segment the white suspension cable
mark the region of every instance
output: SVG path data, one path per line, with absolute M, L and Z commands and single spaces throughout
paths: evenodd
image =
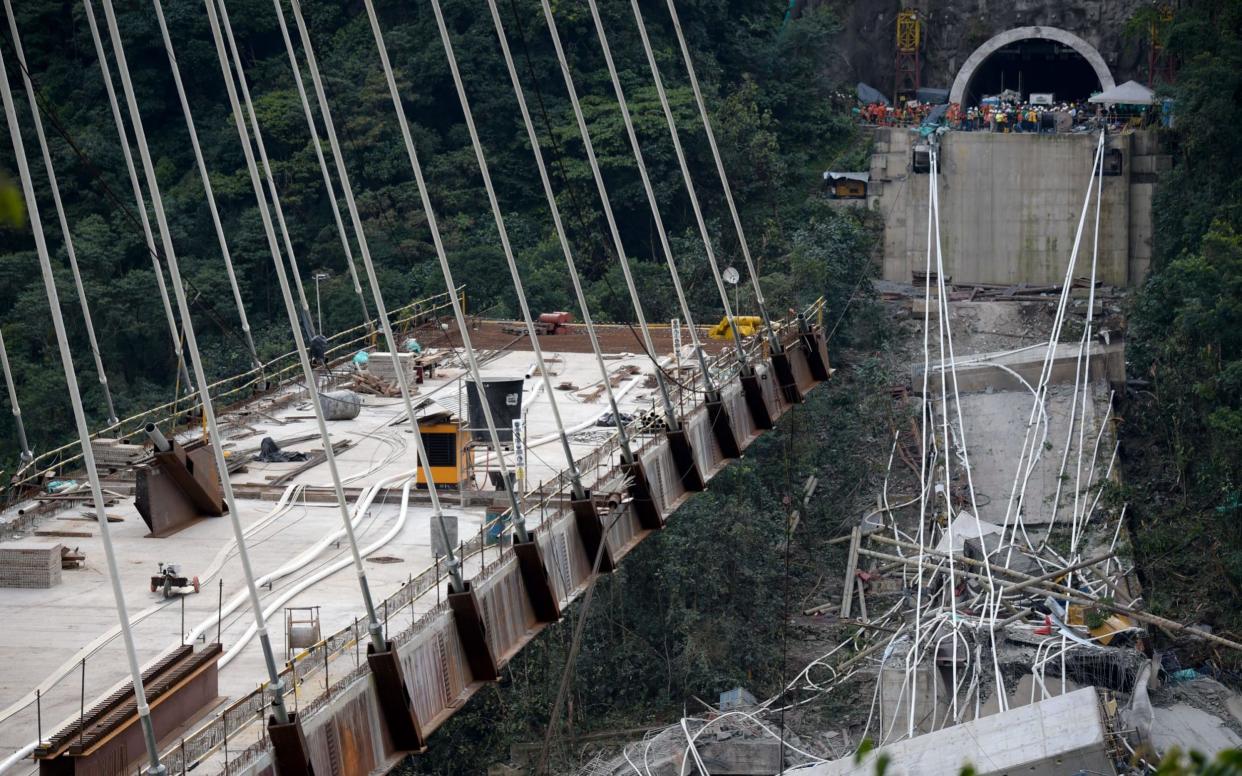
M 935 223 L 938 294 L 943 318 L 953 396 L 960 446 L 972 513 L 977 525 L 982 518 L 979 512 L 969 455 L 969 447 L 962 413 L 948 295 L 945 279 L 945 271 L 940 233 L 939 190 L 938 186 L 939 172 L 939 147 L 937 144 L 934 154 L 934 175 L 936 182 L 934 190 L 933 206 L 936 214 Z M 993 665 L 993 681 L 1000 709 L 1007 710 L 1008 706 L 1004 677 L 1001 671 L 997 651 L 994 628 L 988 628 Z M 985 564 L 984 569 L 990 598 L 996 589 L 990 564 Z M 986 553 L 986 541 L 981 538 Z M 942 380 L 944 372 L 943 366 L 941 370 Z M 999 607 L 999 593 L 996 602 Z
M 1082 417 L 1079 426 L 1078 454 L 1075 478 L 1074 525 L 1076 529 L 1079 523 L 1078 508 L 1083 489 L 1082 476 L 1083 457 L 1085 450 L 1085 428 L 1087 421 L 1087 405 L 1089 400 L 1091 383 L 1090 370 L 1093 334 L 1095 291 L 1098 263 L 1099 241 L 1102 195 L 1103 169 L 1095 179 L 1096 190 L 1091 269 L 1087 311 L 1084 332 L 1085 348 L 1082 395 Z M 1080 532 L 1075 531 L 1071 539 L 1071 550 L 1069 560 L 1073 562 L 1077 561 L 1077 546 L 1082 537 Z M 1091 487 L 1089 478 L 1086 487 Z
M 756 297 L 756 303 L 768 336 L 771 353 L 781 353 L 783 349 L 773 327 L 767 309 L 760 282 L 733 196 L 731 186 L 719 150 L 710 119 L 693 64 L 692 59 L 673 0 L 666 0 L 667 5 L 701 119 L 743 255 Z
M 372 0 L 364 0 L 390 94 L 397 117 L 405 147 L 418 188 L 421 202 L 450 299 L 469 372 L 477 387 L 489 437 L 497 458 L 497 463 L 511 507 L 516 538 L 523 543 L 530 541 L 514 481 L 510 477 L 489 401 L 484 392 L 484 385 L 459 297 L 454 293 L 455 285 L 421 166 L 409 127 Z
M 730 304 L 717 259 L 712 239 L 708 231 L 695 187 L 690 173 L 673 114 L 649 39 L 645 22 L 640 10 L 637 0 L 631 0 L 631 8 L 637 24 L 644 50 L 670 134 L 680 171 L 688 193 L 691 205 L 716 287 L 718 291 L 726 318 L 729 322 L 739 361 L 745 368 L 747 360 L 735 314 Z
M 1032 444 L 1033 434 L 1039 413 L 1039 406 L 1044 400 L 1060 330 L 1068 300 L 1090 199 L 1093 186 L 1089 184 L 1086 191 L 1073 246 L 1064 277 L 1062 292 L 1053 324 L 1037 388 L 1038 395 L 1030 413 L 1023 445 L 1015 472 L 1015 476 L 1002 527 L 1002 541 L 1012 516 L 1015 534 L 1021 519 L 1022 502 L 1025 492 L 1025 484 L 1033 467 L 1033 460 L 1024 479 L 1022 465 L 1026 460 L 1029 448 L 1032 459 L 1037 455 L 1036 445 Z M 1093 172 L 1102 162 L 1104 135 L 1101 131 L 1092 168 Z
M 3 57 L 0 57 L 0 93 L 20 178 L 62 365 L 66 380 L 84 465 L 93 499 L 111 587 L 123 634 L 127 660 L 135 696 L 135 703 L 149 760 L 148 773 L 157 776 L 163 773 L 141 671 L 137 657 L 114 548 L 112 544 L 103 491 L 96 466 L 93 449 L 51 265 L 50 257 L 43 230 L 36 197 Z
M 609 43 L 602 22 L 596 0 L 589 0 L 589 7 L 604 56 L 614 93 L 616 97 L 631 148 L 668 268 L 680 309 L 689 329 L 690 336 L 707 392 L 714 395 L 715 388 L 694 320 L 685 296 L 680 277 L 654 191 L 632 118 L 616 68 Z M 733 326 L 735 337 L 738 331 Z
M 55 171 L 43 124 L 41 111 L 35 93 L 12 6 L 11 0 L 3 0 L 13 44 L 32 116 L 37 139 L 42 156 L 74 284 L 98 378 L 105 399 L 108 425 L 116 425 L 118 421 L 109 384 L 103 363 L 88 300 L 78 265 L 74 243 L 65 212 Z
M 376 652 L 386 651 L 383 629 L 376 612 L 343 485 L 326 422 L 320 394 L 293 298 L 267 203 L 263 195 L 263 186 L 255 161 L 250 138 L 233 81 L 213 1 L 206 2 L 209 22 L 236 127 L 273 261 L 316 423 L 323 447 L 326 462 L 366 611 L 369 633 Z M 252 128 L 256 138 L 261 134 L 260 127 L 256 123 Z M 237 78 L 244 81 L 245 73 L 238 69 Z M 224 8 L 224 0 L 219 0 L 220 10 Z M 156 0 L 157 13 L 163 15 Z
M 541 0 L 543 12 L 560 66 L 561 74 L 567 90 L 602 207 L 611 237 L 613 249 L 619 261 L 647 354 L 653 362 L 658 389 L 662 400 L 670 429 L 675 430 L 680 429 L 680 421 L 674 407 L 663 370 L 656 360 L 656 353 L 627 256 L 590 136 L 588 128 L 548 0 Z
M 951 709 L 954 722 L 960 722 L 958 703 L 958 669 L 959 621 L 957 607 L 957 578 L 955 572 L 954 524 L 956 515 L 952 501 L 951 445 L 952 441 L 949 425 L 948 395 L 945 370 L 940 369 L 940 379 L 942 430 L 945 447 L 943 462 L 944 480 L 944 498 L 946 514 L 946 530 L 949 547 L 949 582 L 947 589 L 953 638 L 951 671 L 952 683 Z M 939 331 L 938 341 L 941 364 L 948 354 L 945 347 L 946 329 L 948 313 L 946 300 L 942 291 L 938 291 Z M 931 208 L 938 212 L 938 191 L 937 148 L 933 146 L 930 154 L 932 186 L 931 195 Z M 934 219 L 937 266 L 938 273 L 942 272 L 938 213 Z
M 453 550 L 434 477 L 419 430 L 407 373 L 398 363 L 399 352 L 372 260 L 351 184 L 339 143 L 314 51 L 298 0 L 290 0 L 325 129 L 327 133 L 336 171 L 345 197 L 347 208 L 383 334 L 396 367 L 395 372 L 404 408 L 410 423 L 415 442 L 416 466 L 421 465 L 428 487 L 428 492 L 432 505 L 432 519 L 440 530 L 445 550 L 447 570 L 455 589 L 462 590 L 464 583 L 461 571 L 461 562 Z M 280 0 L 273 0 L 282 29 L 287 27 Z M 455 298 L 456 290 L 451 288 L 448 293 Z
M 301 74 L 300 68 L 282 11 L 277 0 L 277 10 L 281 12 L 279 16 L 281 33 L 305 116 L 312 145 L 324 182 L 334 221 L 341 243 L 350 277 L 355 293 L 358 297 L 363 313 L 363 320 L 368 327 L 368 332 L 373 332 L 370 315 L 359 279 L 350 240 L 343 221 L 333 182 L 322 150 L 320 137 Z
M 240 516 L 224 456 L 214 409 L 208 389 L 208 382 L 197 340 L 161 195 L 131 79 L 122 41 L 111 0 L 103 0 L 103 7 L 134 132 L 174 291 L 185 334 L 186 342 L 209 435 L 212 441 L 211 448 L 225 499 L 243 573 L 246 582 L 269 679 L 269 690 L 274 716 L 278 724 L 287 724 L 289 720 L 283 697 L 284 686 L 277 667 L 240 520 Z
M 319 334 L 311 316 L 296 256 L 287 227 L 265 146 L 261 134 L 255 132 L 254 139 L 267 183 L 268 192 L 281 234 L 286 255 L 301 304 L 305 330 L 308 335 Z M 219 10 L 221 24 L 230 50 L 241 94 L 251 125 L 257 127 L 257 120 L 247 82 L 243 73 L 239 51 L 234 38 L 227 11 L 221 3 Z
M 211 181 L 202 152 L 192 114 L 182 80 L 179 66 L 161 6 L 156 2 L 158 24 L 181 109 L 190 139 L 196 165 L 202 184 L 211 219 L 239 317 L 240 324 L 253 365 L 261 369 L 262 363 L 257 354 L 232 260 L 231 252 L 218 211 Z
M 477 130 L 439 1 L 431 0 L 441 40 L 451 72 L 465 121 L 485 187 L 507 265 L 523 317 L 528 337 L 535 355 L 538 368 L 549 402 L 555 425 L 562 444 L 573 486 L 575 499 L 580 500 L 586 496 L 559 409 L 555 391 L 545 362 L 520 275 Z
M 519 107 L 545 195 L 552 217 L 559 244 L 561 248 L 601 377 L 601 381 L 614 419 L 624 460 L 629 463 L 635 460 L 606 365 L 570 244 L 565 230 L 547 168 L 507 39 L 503 24 L 495 0 L 488 0 L 489 6 L 497 36 Z
M 148 215 L 141 186 L 131 151 L 127 132 L 116 95 L 91 0 L 84 0 L 84 6 L 112 115 L 116 126 L 127 171 L 143 231 L 146 248 L 151 259 L 155 278 L 182 381 L 188 394 L 192 391 L 193 385 L 183 353 L 180 334 L 160 263 L 158 251 Z
M 929 409 L 928 395 L 930 364 L 930 319 L 931 285 L 927 279 L 925 286 L 923 332 L 923 369 L 920 407 L 921 411 L 920 432 L 920 485 L 918 535 L 919 552 L 917 560 L 915 619 L 912 653 L 913 657 L 911 700 L 908 711 L 907 733 L 911 738 L 914 734 L 915 714 L 915 704 L 918 694 L 917 665 L 921 658 L 920 645 L 924 568 L 925 528 L 927 520 L 928 468 L 929 447 L 928 443 Z M 934 211 L 932 200 L 935 181 L 929 174 L 926 268 L 924 278 L 930 279 L 933 248 L 932 244 Z
M 13 376 L 5 345 L 2 331 L 0 331 L 0 367 L 2 367 L 12 413 L 14 420 L 20 447 L 20 461 L 23 466 L 33 461 L 34 456 L 28 442 L 22 417 Z

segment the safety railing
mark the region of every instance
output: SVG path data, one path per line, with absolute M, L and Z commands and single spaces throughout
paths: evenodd
M 305 720 L 329 701 L 334 693 L 339 693 L 369 672 L 362 646 L 368 636 L 365 623 L 357 620 L 296 655 L 281 672 L 287 701 Z M 238 771 L 254 763 L 268 747 L 260 735 L 238 750 L 235 758 L 228 748 L 229 739 L 238 740 L 254 722 L 263 723 L 268 685 L 264 683 L 166 752 L 163 760 L 170 773 L 184 773 L 198 766 L 218 752 L 224 751 L 223 773 Z M 383 618 L 386 637 L 398 645 L 404 644 L 446 611 L 447 601 L 441 601 L 420 616 L 411 616 L 411 624 L 395 635 L 388 631 L 389 618 L 405 609 L 432 590 L 439 590 L 448 573 L 438 559 L 381 602 L 376 612 Z M 571 494 L 572 480 L 568 468 L 523 495 L 524 509 L 537 508 L 542 515 L 551 511 L 555 520 L 567 513 L 565 498 Z M 506 560 L 501 542 L 496 545 L 496 558 L 487 563 L 487 526 L 481 526 L 478 534 L 459 546 L 461 563 L 477 558 L 479 565 L 473 580 L 476 585 L 500 569 Z M 619 473 L 613 461 L 620 448 L 620 435 L 614 434 L 606 442 L 574 462 L 580 473 L 594 472 L 593 482 L 606 481 Z M 646 437 L 634 454 L 640 455 L 661 440 L 659 434 L 643 432 L 642 421 L 637 419 L 626 426 L 630 438 Z M 355 657 L 353 667 L 343 671 L 334 682 L 330 676 L 333 660 L 352 651 Z M 316 693 L 309 703 L 298 709 L 302 688 L 323 678 L 323 692 Z M 703 392 L 701 372 L 677 387 L 695 397 Z M 711 370 L 726 369 L 736 355 L 726 351 L 715 355 L 708 365 Z M 818 320 L 825 305 L 822 297 L 802 311 L 808 320 Z M 748 356 L 762 353 L 766 346 L 760 337 L 754 337 L 748 349 Z M 790 324 L 777 327 L 778 336 L 789 330 Z M 693 398 L 691 412 L 700 402 Z
M 290 351 L 240 373 L 222 378 L 208 385 L 213 404 L 228 409 L 240 401 L 249 401 L 261 394 L 271 392 L 300 379 L 300 362 L 296 351 Z M 82 459 L 81 442 L 76 440 L 39 455 L 16 472 L 10 482 L 0 488 L 0 504 L 9 505 L 22 496 L 27 490 Z M 192 398 L 179 398 L 145 410 L 95 431 L 90 438 L 126 438 L 140 433 L 148 423 L 164 423 L 200 409 L 201 403 L 196 392 Z M 326 363 L 337 364 L 346 359 L 360 346 L 374 340 L 379 324 L 378 317 L 329 336 Z M 447 291 L 409 303 L 389 312 L 388 318 L 393 328 L 399 330 L 421 323 L 450 306 L 451 300 Z M 465 286 L 458 286 L 457 292 L 464 304 Z

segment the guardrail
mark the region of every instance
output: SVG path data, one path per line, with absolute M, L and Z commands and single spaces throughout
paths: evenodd
M 207 386 L 214 405 L 228 407 L 240 401 L 246 401 L 299 379 L 300 363 L 296 351 L 290 351 L 243 372 L 222 378 Z M 17 471 L 8 484 L 0 488 L 0 502 L 6 506 L 18 500 L 27 490 L 82 458 L 80 441 L 74 441 L 42 453 Z M 148 422 L 163 423 L 202 408 L 196 392 L 192 399 L 177 399 L 148 409 L 97 430 L 91 436 L 91 440 L 103 437 L 125 438 L 140 433 Z M 333 364 L 346 360 L 359 345 L 375 339 L 379 324 L 379 317 L 329 336 L 326 362 Z M 394 329 L 403 330 L 412 323 L 416 325 L 451 305 L 448 291 L 409 303 L 389 312 L 388 318 Z M 465 286 L 458 286 L 457 292 L 464 305 Z
M 163 761 L 170 774 L 189 772 L 220 752 L 224 752 L 224 774 L 248 766 L 268 747 L 261 735 L 255 739 L 243 736 L 254 723 L 264 724 L 269 683 L 240 698 L 163 754 Z M 309 682 L 323 678 L 324 690 L 298 711 L 305 718 L 330 700 L 332 694 L 368 673 L 363 646 L 369 636 L 364 622 L 357 620 L 294 656 L 280 673 L 289 707 L 298 708 L 301 690 Z M 377 607 L 387 629 L 388 620 L 434 589 L 439 590 L 447 575 L 439 560 L 415 575 Z M 524 510 L 538 509 L 543 515 L 563 509 L 565 497 L 571 493 L 572 480 L 567 468 L 522 496 Z M 589 484 L 599 483 L 620 474 L 612 459 L 620 450 L 619 435 L 614 433 L 607 441 L 574 463 Z M 494 560 L 486 564 L 487 526 L 482 526 L 478 534 L 460 545 L 462 563 L 478 558 L 480 567 L 473 581 L 484 580 L 508 559 L 499 545 Z M 699 406 L 698 394 L 705 394 L 702 374 L 696 371 L 693 377 L 675 384 L 676 406 L 684 406 L 688 398 L 691 412 Z M 729 350 L 715 355 L 708 363 L 713 379 L 723 383 L 735 376 L 738 368 L 736 353 Z M 436 606 L 415 619 L 397 635 L 388 637 L 401 644 L 446 610 L 447 601 L 438 601 Z M 659 442 L 660 435 L 644 429 L 638 418 L 626 428 L 631 439 L 643 438 L 643 443 L 633 452 L 638 456 Z M 331 672 L 333 660 L 353 651 L 355 663 L 332 682 Z M 765 355 L 768 346 L 763 337 L 753 337 L 746 350 L 748 357 Z M 825 306 L 822 296 L 801 312 L 809 320 L 818 320 Z M 792 322 L 774 326 L 779 336 L 792 328 Z M 230 749 L 230 740 L 242 745 L 235 750 Z M 439 307 L 423 307 L 422 312 L 431 312 Z M 419 303 L 401 309 L 407 311 Z M 507 511 L 498 519 L 505 520 Z

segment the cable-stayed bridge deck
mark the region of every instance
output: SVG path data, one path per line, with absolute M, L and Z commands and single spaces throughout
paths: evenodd
M 332 768 L 326 758 L 357 757 L 377 768 L 401 755 L 386 735 L 368 664 L 366 624 L 331 482 L 317 453 L 322 447 L 301 381 L 294 378 L 220 413 L 221 436 L 274 645 L 286 665 L 287 703 L 302 719 L 317 767 Z M 113 533 L 140 661 L 151 664 L 186 642 L 198 650 L 222 643 L 217 697 L 174 728 L 159 731 L 174 769 L 202 764 L 212 771 L 261 768 L 272 759 L 264 732 L 264 666 L 228 520 L 204 517 L 162 538 L 152 538 L 135 505 L 133 467 L 120 466 L 104 472 Z M 397 643 L 422 737 L 428 735 L 476 689 L 481 680 L 445 595 L 447 575 L 433 554 L 431 510 L 426 491 L 415 486 L 412 432 L 400 398 L 365 395 L 358 417 L 328 424 L 370 580 L 390 639 Z M 655 329 L 656 354 L 647 355 L 628 327 L 600 327 L 611 384 L 628 424 L 648 498 L 635 500 L 634 475 L 623 466 L 616 428 L 600 420 L 608 411 L 595 358 L 581 333 L 541 337 L 573 455 L 599 510 L 595 532 L 607 534 L 604 570 L 616 564 L 690 495 L 662 428 L 649 425 L 656 399 L 654 361 L 676 379 L 676 406 L 698 469 L 706 480 L 726 464 L 690 347 L 674 352 L 672 331 Z M 0 720 L 0 743 L 6 756 L 90 717 L 93 700 L 129 686 L 123 647 L 102 565 L 102 547 L 82 490 L 15 503 L 4 515 L 23 535 L 6 541 L 58 543 L 86 555 L 85 568 L 64 570 L 59 587 L 9 591 L 1 598 L 0 689 L 10 704 Z M 481 320 L 474 330 L 485 376 L 523 377 L 524 456 L 522 509 L 535 533 L 555 599 L 564 606 L 582 590 L 591 573 L 591 527 L 574 511 L 565 458 L 527 339 L 504 332 L 512 326 Z M 478 599 L 494 667 L 500 669 L 541 627 L 513 548 L 484 534 L 484 523 L 507 511 L 508 501 L 486 475 L 495 452 L 477 447 L 470 485 L 440 492 L 462 542 L 464 573 Z M 426 314 L 414 333 L 440 366 L 416 388 L 417 413 L 466 413 L 465 368 L 449 334 Z M 737 360 L 730 349 L 705 337 L 728 425 L 742 450 L 762 431 L 738 378 Z M 825 364 L 819 328 L 789 323 L 782 331 L 798 396 L 815 385 L 810 359 Z M 284 610 L 291 607 L 318 607 L 319 642 L 308 650 L 288 649 Z M 752 361 L 770 420 L 791 406 L 757 340 L 750 341 Z M 198 577 L 200 593 L 171 598 L 148 590 L 158 563 L 176 563 L 185 575 Z M 267 463 L 252 460 L 265 436 L 310 456 L 309 462 Z M 336 365 L 318 387 L 321 392 L 349 382 L 351 346 L 335 346 Z M 339 726 L 326 725 L 343 705 L 348 704 L 358 726 L 349 739 L 365 751 L 342 752 Z M 177 442 L 192 447 L 203 431 L 194 425 L 177 434 Z M 27 759 L 16 773 L 35 768 Z

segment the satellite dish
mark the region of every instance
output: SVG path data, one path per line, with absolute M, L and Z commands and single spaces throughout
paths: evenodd
M 727 267 L 722 274 L 724 281 L 732 285 L 736 285 L 740 281 L 740 276 L 737 270 L 733 267 Z

